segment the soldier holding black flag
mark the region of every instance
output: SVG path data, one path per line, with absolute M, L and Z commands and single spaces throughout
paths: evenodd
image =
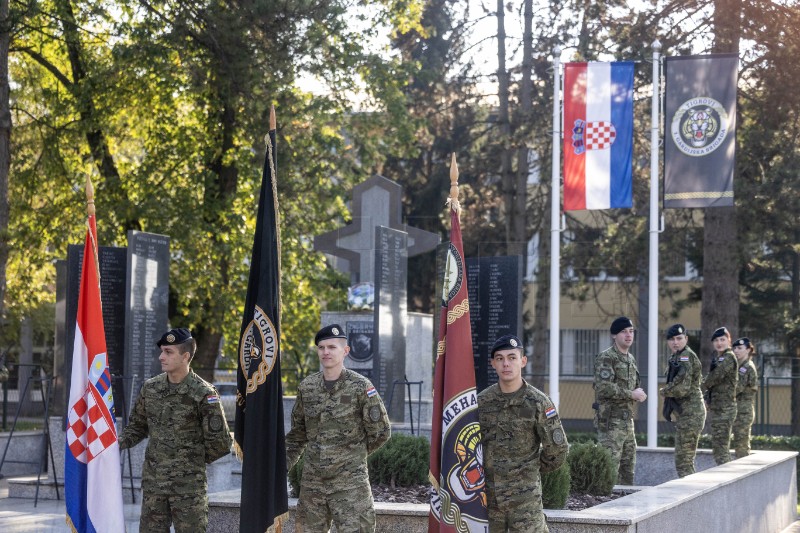
M 688 346 L 688 335 L 683 324 L 675 324 L 667 330 L 666 336 L 669 347 L 672 353 L 668 365 L 666 385 L 659 390 L 659 394 L 664 398 L 664 417 L 669 421 L 675 421 L 675 465 L 678 476 L 683 477 L 695 473 L 695 459 L 699 438 L 706 419 L 706 411 L 700 386 L 702 379 L 702 366 L 698 357 Z

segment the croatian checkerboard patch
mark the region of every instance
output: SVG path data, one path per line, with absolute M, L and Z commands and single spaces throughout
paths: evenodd
M 220 402 L 219 401 L 219 396 L 215 394 L 212 394 L 207 396 L 207 403 L 211 404 Z
M 555 408 L 553 407 L 549 407 L 545 412 L 546 418 L 551 418 L 557 415 L 557 412 Z

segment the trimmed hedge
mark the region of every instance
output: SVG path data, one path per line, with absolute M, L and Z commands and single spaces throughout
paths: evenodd
M 566 504 L 570 491 L 571 481 L 570 466 L 566 460 L 559 468 L 553 471 L 541 474 L 542 495 L 543 507 L 549 509 L 563 509 Z
M 392 486 L 408 486 L 426 484 L 428 480 L 430 446 L 426 438 L 399 434 L 394 434 L 387 443 L 368 458 L 369 476 L 371 484 L 384 484 Z
M 617 480 L 617 474 L 612 456 L 609 450 L 595 443 L 581 443 L 571 445 L 567 458 L 569 464 L 572 490 L 577 493 L 599 495 L 610 495 Z

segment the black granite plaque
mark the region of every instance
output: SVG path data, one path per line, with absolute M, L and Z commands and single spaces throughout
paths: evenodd
M 126 258 L 127 252 L 125 248 L 100 246 L 98 250 L 102 311 L 110 373 L 115 374 L 121 373 L 124 367 L 125 298 L 126 280 Z M 65 406 L 68 401 L 71 376 L 78 302 L 84 245 L 69 245 L 67 254 L 65 315 L 65 334 L 63 364 L 61 371 L 65 383 L 63 401 Z M 115 382 L 113 393 L 116 402 L 123 397 L 123 392 Z
M 165 236 L 134 231 L 128 231 L 127 261 L 129 274 L 125 303 L 128 310 L 126 321 L 125 352 L 126 356 L 124 374 L 131 389 L 126 391 L 126 405 L 131 408 L 144 380 L 160 373 L 159 350 L 155 343 L 168 328 L 169 252 L 170 238 Z
M 350 351 L 345 360 L 345 367 L 355 371 L 363 375 L 374 382 L 373 376 L 374 350 L 374 324 L 372 320 L 365 320 L 361 321 L 350 321 L 346 322 L 345 327 Z
M 522 329 L 521 311 L 522 301 L 521 281 L 522 277 L 522 262 L 520 256 L 492 257 L 467 258 L 467 279 L 476 381 L 476 387 L 479 392 L 497 381 L 497 374 L 489 363 L 489 352 L 495 340 L 502 335 L 513 334 L 521 337 Z
M 374 384 L 386 403 L 392 395 L 391 404 L 386 405 L 391 420 L 400 422 L 404 421 L 405 388 L 401 385 L 392 386 L 395 381 L 403 381 L 405 372 L 405 349 L 407 294 L 407 264 L 408 258 L 407 247 L 408 233 L 379 225 L 376 229 L 375 279 L 375 306 L 374 311 L 375 337 L 373 372 Z

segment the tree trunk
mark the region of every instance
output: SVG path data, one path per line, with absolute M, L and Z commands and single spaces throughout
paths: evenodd
M 737 224 L 734 207 L 705 208 L 703 276 L 701 314 L 702 336 L 700 340 L 701 354 L 704 369 L 708 368 L 713 348 L 710 341 L 711 334 L 715 328 L 726 326 L 735 336 L 739 331 L 739 257 L 737 243 Z M 741 9 L 741 0 L 715 0 L 714 23 L 715 42 L 714 53 L 739 53 L 739 44 Z
M 796 330 L 796 324 L 788 336 L 787 343 L 788 353 L 792 360 L 792 369 L 791 402 L 792 407 L 791 412 L 791 435 L 800 435 L 800 338 L 800 331 Z M 792 263 L 792 286 L 791 284 L 792 296 L 791 305 L 792 315 L 795 319 L 800 316 L 800 254 L 795 250 L 793 254 Z M 800 229 L 796 228 L 794 242 L 800 242 Z
M 503 199 L 505 210 L 505 240 L 507 244 L 509 254 L 511 254 L 512 230 L 512 220 L 514 211 L 513 178 L 511 166 L 511 153 L 510 149 L 511 137 L 511 130 L 509 118 L 509 94 L 510 76 L 506 68 L 505 42 L 506 38 L 504 22 L 504 5 L 503 0 L 497 0 L 498 52 L 498 116 L 500 156 L 500 174 Z
M 8 234 L 9 216 L 8 183 L 11 156 L 10 147 L 10 142 L 12 127 L 12 120 L 10 110 L 10 95 L 8 65 L 8 60 L 10 43 L 9 12 L 9 0 L 0 0 L 0 327 L 2 327 L 5 313 L 6 272 L 8 257 Z
M 221 331 L 209 331 L 201 327 L 197 327 L 193 333 L 197 338 L 197 350 L 194 358 L 192 362 L 192 369 L 201 377 L 209 382 L 213 382 L 214 378 L 214 371 L 222 337 Z M 239 339 L 233 339 L 234 343 Z
M 546 334 L 549 330 L 550 296 L 550 244 L 551 240 L 550 223 L 550 217 L 544 216 L 539 231 L 537 271 L 535 273 L 536 285 L 534 309 L 533 336 L 533 354 L 531 363 L 531 371 L 533 375 L 532 385 L 540 390 L 544 390 L 546 374 L 546 365 L 549 358 L 549 340 Z M 559 332 L 550 332 L 550 334 L 559 334 Z
M 510 254 L 522 256 L 523 273 L 527 271 L 527 244 L 528 240 L 527 223 L 527 189 L 529 170 L 529 150 L 526 140 L 527 134 L 522 138 L 518 138 L 516 183 L 514 189 L 514 210 L 512 216 L 513 238 Z M 532 0 L 525 0 L 524 9 L 523 53 L 518 110 L 515 131 L 519 133 L 527 131 L 532 120 L 532 60 L 533 52 L 532 21 L 533 15 Z

